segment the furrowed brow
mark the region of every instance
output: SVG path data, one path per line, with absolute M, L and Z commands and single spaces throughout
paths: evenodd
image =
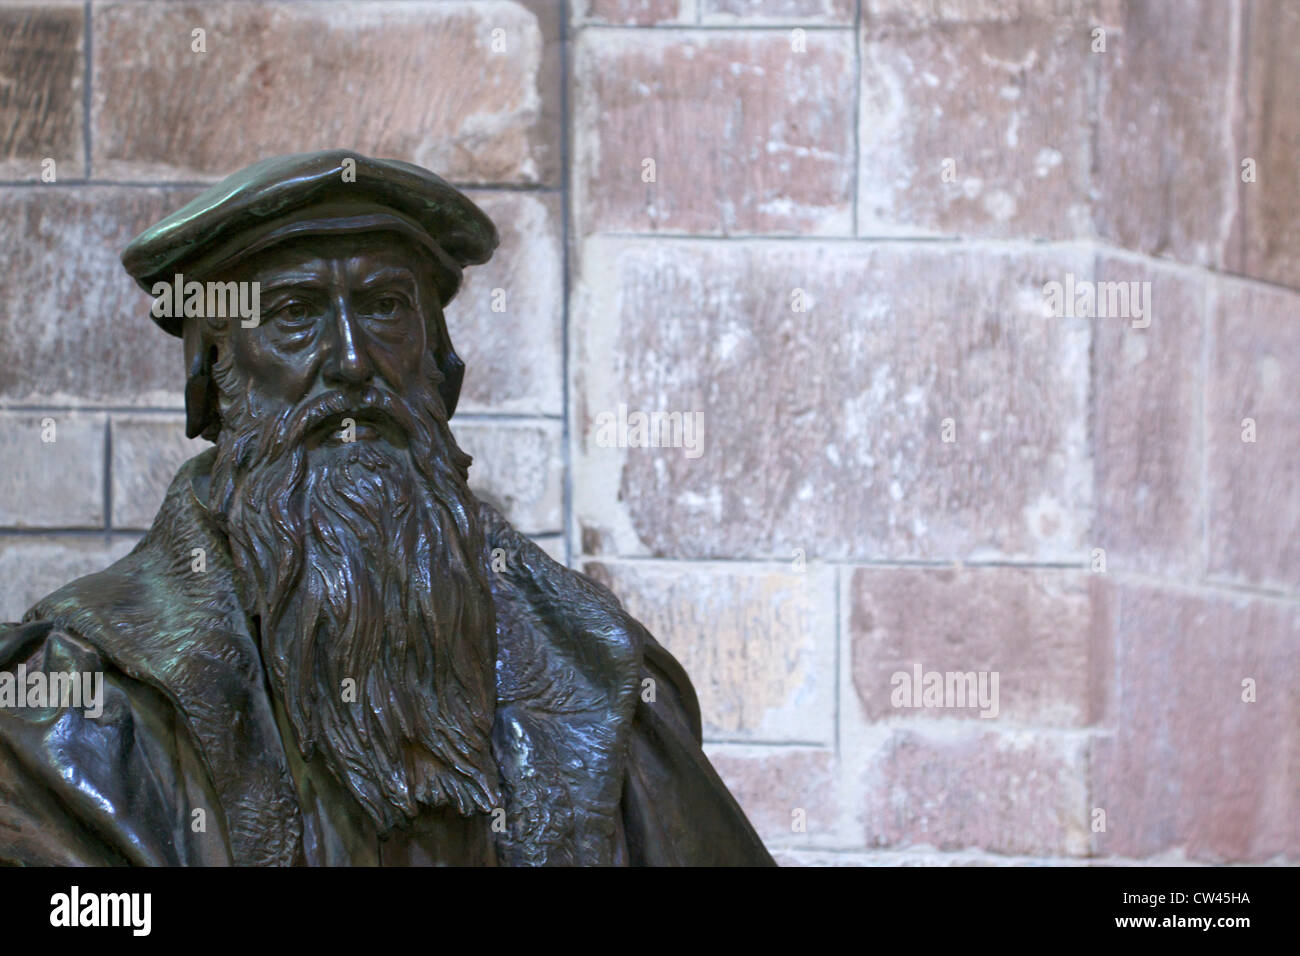
M 262 282 L 260 287 L 263 294 L 267 294 L 288 289 L 299 288 L 312 291 L 318 291 L 327 288 L 327 281 L 316 272 L 301 272 L 277 274 L 270 279 Z
M 382 286 L 401 286 L 409 290 L 413 290 L 415 286 L 415 277 L 409 269 L 402 267 L 382 267 L 362 277 L 358 285 L 359 289 L 367 290 Z

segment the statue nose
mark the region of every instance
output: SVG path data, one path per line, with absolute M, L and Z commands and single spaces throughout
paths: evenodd
M 330 384 L 360 385 L 368 383 L 373 375 L 373 367 L 366 352 L 364 343 L 348 310 L 345 306 L 339 312 L 335 337 L 331 353 L 324 366 L 325 377 Z

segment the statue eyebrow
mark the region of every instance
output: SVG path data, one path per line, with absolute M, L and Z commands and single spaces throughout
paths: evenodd
M 327 284 L 324 278 L 315 272 L 279 274 L 260 284 L 261 292 L 266 293 L 278 291 L 289 288 L 299 287 L 314 290 L 324 289 Z
M 414 286 L 415 278 L 410 269 L 398 266 L 387 266 L 379 268 L 363 277 L 357 285 L 363 289 L 368 289 L 381 284 L 390 283 L 401 283 Z

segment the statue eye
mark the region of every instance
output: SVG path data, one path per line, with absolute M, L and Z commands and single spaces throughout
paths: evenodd
M 402 302 L 398 297 L 391 295 L 384 295 L 376 298 L 372 303 L 372 314 L 382 317 L 390 317 L 402 307 Z
M 311 310 L 309 304 L 300 299 L 291 299 L 275 311 L 275 318 L 278 323 L 297 329 L 305 326 L 311 318 Z

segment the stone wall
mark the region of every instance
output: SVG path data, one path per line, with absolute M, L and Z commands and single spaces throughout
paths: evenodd
M 462 186 L 499 223 L 503 244 L 491 264 L 471 270 L 447 317 L 469 372 L 454 432 L 476 459 L 472 484 L 554 554 L 611 585 L 690 671 L 702 699 L 708 752 L 782 863 L 1300 861 L 1300 408 L 1293 397 L 1300 375 L 1300 7 L 1285 0 L 640 0 L 472 0 L 1 3 L 0 17 L 0 619 L 13 619 L 59 582 L 104 566 L 138 541 L 178 464 L 206 446 L 183 439 L 180 346 L 158 332 L 116 258 L 132 235 L 230 171 L 270 154 L 340 146 L 426 165 Z M 899 696 L 916 671 L 997 676 L 996 709 Z M 1066 287 L 1138 291 L 1121 315 L 1044 314 L 1051 282 Z

